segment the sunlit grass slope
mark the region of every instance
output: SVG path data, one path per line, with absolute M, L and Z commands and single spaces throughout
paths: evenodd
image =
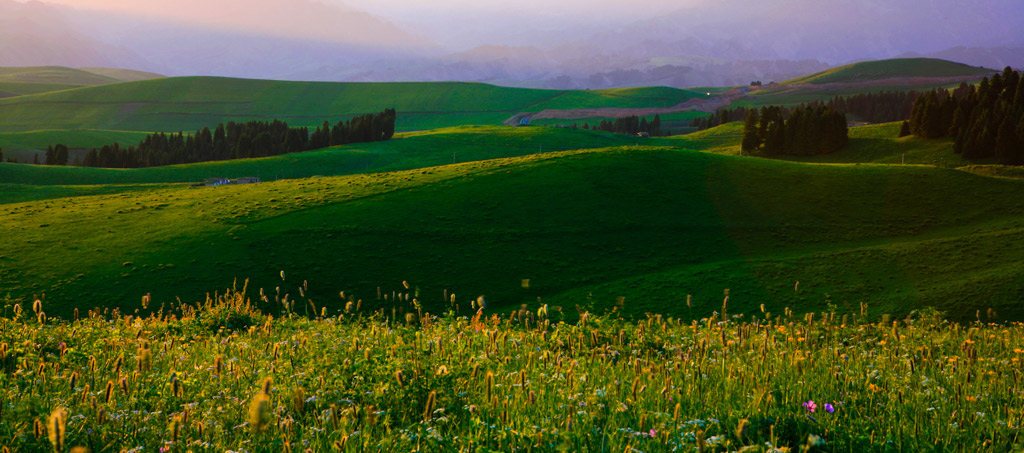
M 816 84 L 850 82 L 860 82 L 880 79 L 902 77 L 945 77 L 979 75 L 980 76 L 994 72 L 992 69 L 980 68 L 945 60 L 928 58 L 905 58 L 870 61 L 851 64 L 783 82 L 785 84 Z
M 41 67 L 0 67 L 0 82 L 47 83 L 73 85 L 100 85 L 121 82 L 118 78 L 103 75 L 83 70 L 57 66 L 43 66 Z
M 412 133 L 399 134 L 391 141 L 348 145 L 327 149 L 260 159 L 250 159 L 137 169 L 111 169 L 0 164 L 0 183 L 50 185 L 177 183 L 197 182 L 212 177 L 258 176 L 265 180 L 287 179 L 409 169 L 564 150 L 632 145 L 638 142 L 659 143 L 656 139 L 639 140 L 635 137 L 601 132 L 541 127 L 465 126 Z M 5 197 L 0 193 L 0 203 Z
M 1024 182 L 925 166 L 813 165 L 650 147 L 632 147 L 546 154 L 392 173 L 205 188 L 171 188 L 0 205 L 0 232 L 18 240 L 0 241 L 0 276 L 10 297 L 27 299 L 42 292 L 55 313 L 99 305 L 118 305 L 152 292 L 155 303 L 195 298 L 236 278 L 253 278 L 252 286 L 298 293 L 296 281 L 312 282 L 306 294 L 321 305 L 338 303 L 338 286 L 371 303 L 376 300 L 376 288 L 407 280 L 425 303 L 439 302 L 445 289 L 464 295 L 485 294 L 492 307 L 516 307 L 524 301 L 609 308 L 625 296 L 623 310 L 635 316 L 649 310 L 685 317 L 687 293 L 702 313 L 721 306 L 724 288 L 730 289 L 730 312 L 752 312 L 761 304 L 814 311 L 830 303 L 849 308 L 867 302 L 878 312 L 902 313 L 929 304 L 962 319 L 990 306 L 1006 317 L 1024 318 L 1019 302 L 1024 286 L 1024 207 L 1019 198 Z
M 149 131 L 188 131 L 222 122 L 279 118 L 295 125 L 317 126 L 324 120 L 333 122 L 358 114 L 379 111 L 392 106 L 399 111 L 397 127 L 401 130 L 417 130 L 468 124 L 498 124 L 517 112 L 557 108 L 671 106 L 694 96 L 690 91 L 667 88 L 643 88 L 614 90 L 568 91 L 508 88 L 476 83 L 357 83 L 291 82 L 203 77 L 182 77 L 141 81 L 0 100 L 0 131 L 21 131 L 38 129 L 43 125 L 49 129 L 99 129 Z

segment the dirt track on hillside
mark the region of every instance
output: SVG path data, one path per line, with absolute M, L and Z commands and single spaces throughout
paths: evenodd
M 518 125 L 522 119 L 571 119 L 594 118 L 620 118 L 632 116 L 648 116 L 693 111 L 712 113 L 721 108 L 727 107 L 737 100 L 747 97 L 753 89 L 760 93 L 780 91 L 812 92 L 870 87 L 940 85 L 979 80 L 980 76 L 959 76 L 957 77 L 903 77 L 882 79 L 860 82 L 831 83 L 821 84 L 777 85 L 757 88 L 745 87 L 735 88 L 720 96 L 695 98 L 670 107 L 628 108 L 602 108 L 547 110 L 534 113 L 525 112 L 517 114 L 505 121 L 504 125 Z

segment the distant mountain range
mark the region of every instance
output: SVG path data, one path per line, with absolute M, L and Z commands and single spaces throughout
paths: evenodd
M 835 67 L 839 63 L 874 58 L 926 56 L 993 68 L 1024 67 L 1024 47 L 959 47 L 923 54 L 904 51 L 914 44 L 899 32 L 901 19 L 887 14 L 883 3 L 870 1 L 869 16 L 881 24 L 868 29 L 852 21 L 842 25 L 790 18 L 783 20 L 756 20 L 775 14 L 770 4 L 760 3 L 724 12 L 715 5 L 685 8 L 651 19 L 628 22 L 613 28 L 590 33 L 580 30 L 578 38 L 549 45 L 482 45 L 463 52 L 449 52 L 429 38 L 405 31 L 401 26 L 353 8 L 307 0 L 263 4 L 250 12 L 243 0 L 215 1 L 196 22 L 183 17 L 160 18 L 84 10 L 43 3 L 0 0 L 0 66 L 122 67 L 170 75 L 202 75 L 320 81 L 478 81 L 501 85 L 540 88 L 600 88 L 660 85 L 677 87 L 738 85 L 755 81 L 780 81 Z M 861 4 L 845 3 L 830 12 L 816 0 L 789 0 L 804 9 L 808 18 L 821 14 L 864 16 Z M 965 12 L 956 18 L 967 23 L 983 23 L 991 13 Z M 946 14 L 925 8 L 921 19 L 942 23 Z M 227 24 L 211 24 L 202 17 L 233 17 Z M 850 42 L 867 51 L 852 58 Z M 1013 32 L 999 29 L 992 31 L 1012 37 Z M 248 11 L 234 18 L 230 11 Z M 965 36 L 961 42 L 975 42 Z

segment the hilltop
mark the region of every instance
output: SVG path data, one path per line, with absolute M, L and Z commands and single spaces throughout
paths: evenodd
M 310 287 L 305 293 L 319 304 L 333 304 L 340 289 L 373 300 L 377 287 L 406 279 L 431 300 L 446 289 L 462 294 L 485 294 L 497 309 L 540 298 L 554 305 L 585 305 L 597 310 L 613 307 L 620 296 L 630 302 L 619 308 L 632 316 L 651 311 L 684 316 L 687 294 L 693 294 L 693 306 L 705 311 L 721 305 L 721 291 L 729 287 L 735 312 L 750 312 L 763 302 L 811 311 L 829 303 L 855 307 L 861 302 L 898 314 L 923 305 L 937 306 L 959 320 L 972 317 L 981 298 L 1007 318 L 1024 317 L 1016 303 L 1024 273 L 1018 259 L 1024 239 L 1024 210 L 1016 200 L 1024 182 L 925 166 L 823 165 L 785 162 L 688 151 L 679 147 L 713 146 L 714 136 L 705 136 L 669 147 L 621 147 L 549 153 L 388 173 L 317 178 L 209 188 L 132 186 L 52 189 L 51 194 L 81 197 L 41 199 L 26 188 L 19 196 L 32 202 L 0 205 L 0 229 L 20 239 L 0 243 L 0 273 L 12 298 L 26 298 L 44 292 L 53 311 L 134 300 L 151 291 L 156 302 L 195 298 L 234 279 L 252 278 L 252 287 L 269 289 L 281 285 L 278 275 L 284 269 L 293 281 L 333 282 Z M 417 144 L 409 148 L 428 148 L 430 134 L 392 140 Z M 436 135 L 438 149 L 458 139 L 456 132 Z
M 874 81 L 895 78 L 920 78 L 973 76 L 979 78 L 997 71 L 996 70 L 969 66 L 964 64 L 939 59 L 927 58 L 903 58 L 862 62 L 851 64 L 783 82 L 785 85 L 840 83 Z
M 42 66 L 38 67 L 0 67 L 0 98 L 11 97 L 65 90 L 83 87 L 160 78 L 165 76 L 152 73 L 124 69 L 106 68 L 82 68 L 78 69 L 56 66 Z

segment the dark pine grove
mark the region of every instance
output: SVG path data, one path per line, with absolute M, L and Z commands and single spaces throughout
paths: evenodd
M 848 129 L 845 115 L 827 107 L 817 106 L 802 106 L 792 109 L 786 119 L 783 108 L 776 106 L 767 106 L 760 110 L 750 109 L 745 119 L 741 147 L 743 151 L 767 156 L 788 155 L 812 155 L 830 153 L 842 149 L 848 143 Z
M 1008 67 L 1000 74 L 996 74 L 990 79 L 986 77 L 977 86 L 963 84 L 951 93 L 944 90 L 936 90 L 918 97 L 914 105 L 907 127 L 910 133 L 926 138 L 954 137 L 954 151 L 965 158 L 974 160 L 994 158 L 998 163 L 1005 165 L 1024 165 L 1024 80 L 1019 73 Z
M 583 123 L 583 129 L 591 129 L 600 131 L 624 134 L 635 135 L 642 132 L 647 133 L 651 136 L 659 136 L 666 135 L 661 126 L 661 120 L 660 115 L 655 115 L 651 121 L 647 121 L 646 117 L 642 118 L 634 115 L 613 120 L 603 120 L 599 123 L 592 126 L 588 123 Z
M 211 161 L 264 157 L 325 148 L 330 146 L 388 140 L 394 135 L 396 116 L 395 109 L 387 109 L 380 113 L 359 115 L 349 120 L 336 123 L 333 127 L 327 122 L 310 133 L 307 127 L 293 128 L 281 120 L 220 124 L 212 131 L 206 127 L 191 135 L 158 133 L 149 135 L 136 146 L 124 147 L 117 143 L 90 150 L 83 160 L 83 166 L 111 168 L 138 168 Z M 66 165 L 66 147 L 64 147 L 64 164 L 57 158 L 52 164 Z M 61 144 L 54 149 L 61 149 Z

